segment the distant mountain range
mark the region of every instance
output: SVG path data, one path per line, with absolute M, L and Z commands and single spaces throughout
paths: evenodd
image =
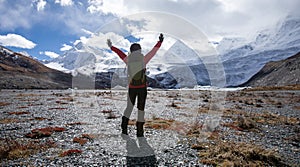
M 63 72 L 53 69 L 47 67 L 43 64 L 36 60 L 30 57 L 23 55 L 19 53 L 16 53 L 0 45 L 0 88 L 5 89 L 62 89 L 71 87 L 72 76 Z
M 300 51 L 300 18 L 291 17 L 289 16 L 278 23 L 275 27 L 258 32 L 256 37 L 251 41 L 247 41 L 242 38 L 224 38 L 217 46 L 217 50 L 222 63 L 223 63 L 226 80 L 226 86 L 238 86 L 245 83 L 262 68 L 267 62 L 282 60 L 294 55 Z M 148 67 L 148 75 L 158 83 L 166 88 L 173 88 L 192 87 L 196 85 L 211 85 L 209 73 L 206 68 L 206 64 L 200 59 L 195 60 L 195 53 L 187 46 L 178 40 L 168 51 L 165 56 L 166 60 L 159 62 L 151 63 Z M 74 48 L 66 52 L 61 56 L 45 64 L 53 68 L 62 69 L 65 71 L 76 71 L 77 74 L 93 77 L 102 73 L 112 72 L 119 77 L 124 77 L 124 64 L 115 55 L 105 54 L 110 51 L 105 49 L 85 48 L 84 43 L 78 43 Z M 181 64 L 170 62 L 175 56 L 185 58 L 185 64 Z M 173 84 L 177 81 L 177 84 Z

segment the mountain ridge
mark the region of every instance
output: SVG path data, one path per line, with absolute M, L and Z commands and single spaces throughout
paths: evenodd
M 63 89 L 71 87 L 72 75 L 64 73 L 60 71 L 46 67 L 45 65 L 34 59 L 16 52 L 10 50 L 0 45 L 0 88 L 5 89 L 33 89 Z
M 288 58 L 284 60 L 268 62 L 262 69 L 241 86 L 250 86 L 254 87 L 269 86 L 283 86 L 296 85 L 300 85 L 300 52 L 297 53 L 297 54 Z

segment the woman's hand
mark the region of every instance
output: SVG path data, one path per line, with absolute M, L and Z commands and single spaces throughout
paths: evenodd
M 110 49 L 112 47 L 112 43 L 110 39 L 107 39 L 107 44 Z
M 159 41 L 162 42 L 163 42 L 164 38 L 163 34 L 161 33 L 159 37 Z

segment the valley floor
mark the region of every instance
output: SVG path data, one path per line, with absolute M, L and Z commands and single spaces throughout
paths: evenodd
M 136 128 L 135 130 L 136 108 L 132 114 L 129 129 L 129 136 L 121 136 L 120 122 L 122 113 L 126 106 L 126 90 L 0 90 L 0 158 L 2 166 L 78 166 L 111 165 L 115 166 L 146 165 L 160 166 L 231 165 L 248 166 L 252 165 L 267 166 L 283 165 L 288 166 L 300 166 L 300 90 L 270 90 L 262 89 L 260 90 L 219 91 L 205 90 L 168 90 L 164 91 L 156 90 L 148 91 L 146 111 L 145 138 L 135 138 Z

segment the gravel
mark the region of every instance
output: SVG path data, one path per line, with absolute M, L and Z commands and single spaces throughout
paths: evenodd
M 185 136 L 186 130 L 172 128 L 168 130 L 145 128 L 145 138 L 140 139 L 135 136 L 136 130 L 134 126 L 129 126 L 129 137 L 125 139 L 120 134 L 120 119 L 123 111 L 126 106 L 126 91 L 92 90 L 0 90 L 0 113 L 0 139 L 10 138 L 9 139 L 29 141 L 51 141 L 55 143 L 54 147 L 32 154 L 27 157 L 12 160 L 6 159 L 1 159 L 1 166 L 127 166 L 134 165 L 161 166 L 204 166 L 200 162 L 197 150 L 191 149 L 191 141 L 198 141 Z M 284 157 L 284 161 L 294 164 L 300 164 L 299 142 L 291 140 L 286 140 L 286 138 L 299 134 L 299 125 L 271 124 L 257 124 L 258 131 L 238 131 L 221 125 L 234 120 L 234 116 L 229 118 L 220 116 L 220 124 L 216 127 L 221 133 L 221 139 L 230 141 L 255 143 L 269 149 L 275 149 Z M 181 90 L 174 94 L 175 91 L 149 91 L 146 109 L 146 119 L 162 118 L 174 120 L 192 124 L 196 120 L 207 117 L 207 113 L 198 115 L 199 108 L 210 106 L 212 100 L 207 100 L 211 92 L 207 91 L 201 91 Z M 254 99 L 258 97 L 262 98 L 261 107 L 246 104 L 237 100 L 227 100 L 223 108 L 228 109 L 236 108 L 237 104 L 244 111 L 250 113 L 260 113 L 265 111 L 290 117 L 294 117 L 299 120 L 300 116 L 299 110 L 295 109 L 294 106 L 300 106 L 300 101 L 293 100 L 293 103 L 283 104 L 278 108 L 279 103 L 270 104 L 267 100 L 286 100 L 291 97 L 299 99 L 300 91 L 264 92 L 257 92 L 243 93 L 239 92 L 230 92 L 226 97 Z M 67 131 L 59 132 L 53 132 L 51 136 L 39 139 L 32 139 L 23 137 L 28 133 L 37 128 L 50 127 L 65 127 Z M 82 134 L 89 134 L 93 136 L 86 144 L 82 145 L 73 142 L 73 138 L 82 136 Z M 82 150 L 82 153 L 65 156 L 60 156 L 63 152 L 72 149 Z M 25 111 L 30 113 L 17 115 L 9 112 L 19 112 Z M 132 119 L 136 118 L 136 109 L 133 110 Z M 170 106 L 172 104 L 177 104 L 177 108 Z M 106 119 L 109 117 L 114 119 Z

